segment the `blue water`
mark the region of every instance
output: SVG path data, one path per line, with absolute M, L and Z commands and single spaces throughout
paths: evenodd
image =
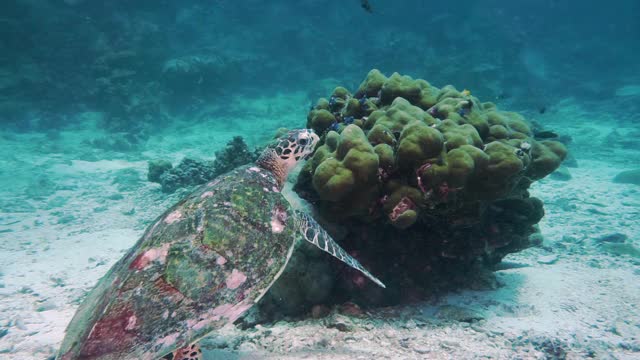
M 66 326 L 82 298 L 155 217 L 190 191 L 190 187 L 169 193 L 147 179 L 148 160 L 164 159 L 177 165 L 186 156 L 210 165 L 234 136 L 242 136 L 249 152 L 266 144 L 279 128 L 304 128 L 309 109 L 340 85 L 354 92 L 371 69 L 424 79 L 439 89 L 449 84 L 503 110 L 518 112 L 539 127 L 557 133 L 568 148 L 571 161 L 553 175 L 532 185 L 531 192 L 545 202 L 546 216 L 540 223 L 543 245 L 513 256 L 553 281 L 565 278 L 576 290 L 556 284 L 547 294 L 603 293 L 616 292 L 611 298 L 586 299 L 571 316 L 586 328 L 558 325 L 544 334 L 563 340 L 567 352 L 579 358 L 588 356 L 587 345 L 574 345 L 566 339 L 592 336 L 596 357 L 639 358 L 640 318 L 637 306 L 623 307 L 638 300 L 640 174 L 613 182 L 620 172 L 640 169 L 640 1 L 631 0 L 595 1 L 549 0 L 436 2 L 431 0 L 261 1 L 196 0 L 176 1 L 3 0 L 0 4 L 0 308 L 0 358 L 46 358 L 54 355 Z M 317 302 L 285 287 L 265 307 L 265 311 L 303 318 Z M 521 306 L 515 293 L 546 283 L 525 269 L 522 273 L 505 275 L 506 291 L 480 295 L 489 313 L 500 295 Z M 377 304 L 396 305 L 431 299 L 422 291 L 400 291 Z M 342 275 L 310 254 L 308 271 L 326 272 L 328 278 Z M 619 309 L 624 325 L 595 319 L 604 308 Z M 479 353 L 500 358 L 526 356 L 517 345 L 498 354 L 479 349 Z M 530 312 L 531 328 L 543 333 L 544 314 Z M 513 315 L 494 311 L 497 323 L 483 324 L 492 332 Z M 601 237 L 622 233 L 621 245 L 601 244 Z M 443 352 L 442 356 L 473 359 L 473 351 Z M 316 289 L 329 308 L 349 298 L 327 300 L 330 295 Z M 285 275 L 293 288 L 305 288 L 304 282 L 289 274 Z M 281 353 L 265 346 L 266 354 L 276 359 Z M 367 292 L 358 299 L 365 307 L 370 299 Z M 567 274 L 582 274 L 587 263 L 587 280 Z M 526 330 L 510 328 L 516 338 Z M 533 349 L 550 356 L 544 345 Z M 601 284 L 615 278 L 613 289 Z M 590 289 L 577 286 L 593 279 Z M 234 357 L 239 347 L 228 349 Z
M 311 85 L 327 77 L 354 88 L 369 69 L 377 68 L 386 73 L 399 72 L 426 79 L 437 86 L 448 84 L 470 88 L 479 98 L 504 100 L 526 109 L 549 107 L 568 94 L 595 103 L 612 99 L 617 88 L 638 82 L 637 50 L 639 45 L 638 2 L 618 0 L 611 4 L 564 1 L 527 1 L 506 5 L 499 1 L 460 1 L 450 4 L 427 1 L 406 1 L 401 4 L 385 1 L 371 1 L 373 13 L 364 12 L 357 0 L 341 2 L 301 1 L 242 1 L 138 2 L 114 1 L 99 5 L 88 1 L 52 1 L 36 6 L 26 1 L 6 1 L 2 3 L 3 25 L 1 65 L 4 73 L 2 90 L 3 102 L 24 101 L 34 105 L 29 107 L 7 108 L 2 118 L 21 130 L 36 126 L 25 120 L 25 111 L 72 111 L 78 108 L 105 109 L 110 107 L 96 81 L 116 69 L 135 71 L 127 90 L 139 94 L 143 88 L 160 80 L 163 67 L 170 59 L 194 55 L 215 57 L 230 65 L 223 74 L 216 74 L 188 95 L 181 89 L 162 87 L 152 92 L 164 102 L 188 96 L 219 99 L 231 93 L 263 94 L 298 90 L 307 91 L 314 99 L 324 89 Z M 119 60 L 115 59 L 104 68 L 105 58 L 121 52 L 134 52 Z M 69 124 L 61 119 L 47 121 L 39 126 L 45 128 Z M 639 110 L 633 102 L 621 115 L 626 119 Z M 196 105 L 186 99 L 176 110 L 180 112 Z M 117 94 L 108 94 L 110 102 L 121 102 Z

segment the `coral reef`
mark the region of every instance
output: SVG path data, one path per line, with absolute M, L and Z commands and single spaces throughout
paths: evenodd
M 456 282 L 455 278 L 479 263 L 492 266 L 506 255 L 537 244 L 541 238 L 533 235 L 544 213 L 542 201 L 528 195 L 528 185 L 556 171 L 568 152 L 562 143 L 547 139 L 536 139 L 528 121 L 516 113 L 499 110 L 493 103 L 480 101 L 467 90 L 459 91 L 451 85 L 438 89 L 426 81 L 395 73 L 388 77 L 373 69 L 353 94 L 343 87 L 337 87 L 327 99 L 320 99 L 308 114 L 307 125 L 323 135 L 323 143 L 300 173 L 295 189 L 299 194 L 317 205 L 321 216 L 334 223 L 345 226 L 348 232 L 345 246 L 359 253 L 359 259 L 387 281 L 390 289 L 384 295 L 377 289 L 360 290 L 361 298 L 368 302 L 385 303 L 406 297 L 407 292 L 431 291 L 440 286 L 447 287 Z M 342 290 L 354 288 L 353 282 L 343 281 Z M 442 283 L 437 278 L 445 273 Z
M 215 152 L 216 158 L 212 161 L 207 161 L 190 158 L 183 158 L 180 163 L 174 167 L 169 161 L 161 159 L 155 160 L 148 161 L 148 173 L 147 177 L 148 181 L 162 184 L 162 192 L 172 193 L 180 188 L 202 184 L 241 165 L 249 163 L 256 160 L 260 152 L 259 149 L 250 150 L 241 136 L 237 136 L 228 142 L 224 149 L 219 150 Z
M 216 175 L 213 171 L 213 167 L 212 162 L 187 157 L 181 160 L 179 164 L 174 167 L 170 168 L 159 176 L 159 182 L 162 187 L 162 191 L 166 193 L 172 193 L 180 188 L 202 184 L 214 178 Z M 155 172 L 156 167 L 152 167 L 152 163 L 149 163 L 149 176 L 151 176 L 153 169 Z
M 161 183 L 161 177 L 165 172 L 169 171 L 173 167 L 170 161 L 162 159 L 158 159 L 156 160 L 152 160 L 148 162 L 148 173 L 147 177 L 148 181 L 152 182 Z
M 255 148 L 252 152 L 249 148 L 241 136 L 236 136 L 226 144 L 225 148 L 215 152 L 216 157 L 213 163 L 213 172 L 217 175 L 222 174 L 242 165 L 255 161 L 263 150 L 259 148 Z
M 430 213 L 462 207 L 476 200 L 492 200 L 509 196 L 524 182 L 541 179 L 554 171 L 566 155 L 566 149 L 561 143 L 549 140 L 535 140 L 528 124 L 523 117 L 515 113 L 500 111 L 491 103 L 482 103 L 466 91 L 459 92 L 450 85 L 439 90 L 423 80 L 417 80 L 395 73 L 388 78 L 376 70 L 372 70 L 353 96 L 343 87 L 338 87 L 328 100 L 321 98 L 309 115 L 307 125 L 320 133 L 326 133 L 324 145 L 319 148 L 306 169 L 307 175 L 301 182 L 311 179 L 312 188 L 323 202 L 322 206 L 331 208 L 334 214 L 366 220 L 376 219 L 379 215 L 375 208 L 379 202 L 389 218 L 398 204 L 411 202 L 418 213 Z

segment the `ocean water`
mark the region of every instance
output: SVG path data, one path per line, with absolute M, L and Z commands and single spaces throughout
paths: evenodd
M 342 247 L 388 286 L 384 290 L 304 241 L 297 243 L 282 275 L 260 301 L 236 318 L 226 316 L 200 344 L 205 359 L 640 359 L 640 1 L 624 0 L 610 2 L 541 0 L 436 2 L 431 0 L 263 1 L 188 0 L 182 1 L 3 0 L 0 4 L 0 314 L 0 359 L 55 359 L 68 325 L 97 282 L 133 247 L 149 226 L 174 204 L 227 171 L 252 162 L 281 129 L 316 128 L 321 145 L 307 166 L 293 170 L 281 191 L 289 205 L 314 217 Z M 171 350 L 199 339 L 170 333 L 171 319 L 160 322 L 151 338 L 137 337 L 136 319 L 145 319 L 150 310 L 136 310 L 133 317 L 119 318 L 110 329 L 131 352 L 98 359 L 141 358 L 159 337 Z M 234 305 L 256 295 L 268 255 L 253 251 L 262 260 L 248 264 L 249 254 L 236 254 L 234 265 L 246 272 L 238 278 L 230 267 L 212 271 L 233 283 L 244 275 L 255 288 L 246 288 Z M 436 155 L 401 155 L 412 121 L 443 137 Z M 374 152 L 371 120 L 386 118 L 392 165 L 382 166 L 382 151 Z M 343 144 L 350 135 L 368 155 L 349 163 L 325 141 L 332 136 Z M 337 160 L 352 175 L 352 183 L 323 183 L 317 169 Z M 476 148 L 463 156 L 474 165 L 462 181 L 455 174 L 453 154 L 461 144 Z M 378 69 L 388 79 L 371 93 L 357 91 L 372 69 Z M 508 157 L 519 156 L 515 172 L 491 155 L 492 147 L 507 146 Z M 150 271 L 167 280 L 166 255 L 151 260 Z M 255 226 L 254 241 L 272 241 L 274 228 Z M 250 201 L 244 220 L 257 221 L 265 209 Z M 203 316 L 195 311 L 179 330 L 186 335 Z M 334 120 L 320 126 L 314 117 L 322 109 Z M 405 113 L 407 122 L 394 129 L 393 111 Z M 425 150 L 436 141 L 420 135 L 415 142 Z M 224 305 L 219 299 L 195 304 L 204 309 Z M 411 104 L 390 111 L 397 95 Z M 369 176 L 362 172 L 371 156 L 376 159 Z M 361 103 L 353 113 L 340 101 Z M 411 77 L 393 84 L 394 72 Z M 489 165 L 468 154 L 481 152 Z M 247 238 L 229 229 L 228 238 Z M 104 296 L 117 308 L 117 295 Z M 107 345 L 93 353 L 109 353 Z M 509 135 L 497 135 L 501 125 Z

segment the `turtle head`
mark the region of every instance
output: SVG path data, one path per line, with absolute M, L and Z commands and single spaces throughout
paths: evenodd
M 306 159 L 314 150 L 319 140 L 319 136 L 310 129 L 289 130 L 266 148 L 256 162 L 257 165 L 272 172 L 276 177 L 281 186 L 284 182 L 289 172 L 297 165 L 299 161 Z

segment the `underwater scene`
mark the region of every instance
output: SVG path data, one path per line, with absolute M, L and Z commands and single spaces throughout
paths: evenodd
M 640 359 L 640 2 L 636 0 L 591 1 L 553 0 L 487 1 L 379 0 L 184 0 L 4 0 L 0 1 L 0 351 L 0 359 L 147 359 L 188 360 L 227 359 Z

